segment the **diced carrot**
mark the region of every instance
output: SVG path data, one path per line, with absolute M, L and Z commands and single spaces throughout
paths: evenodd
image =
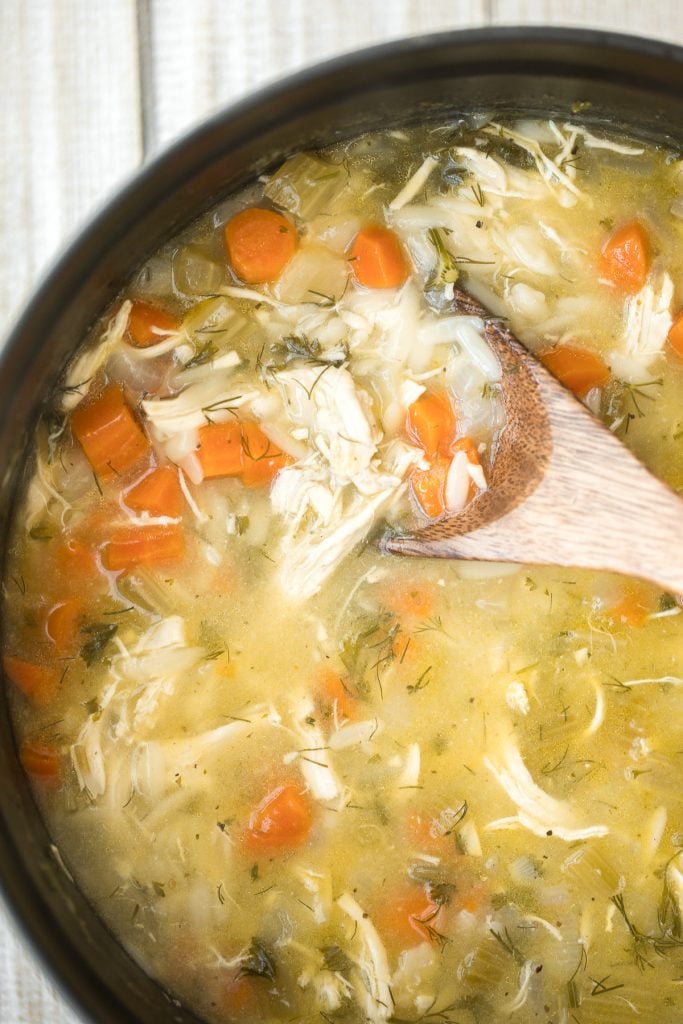
M 613 604 L 607 608 L 606 615 L 615 621 L 634 628 L 642 628 L 650 614 L 656 611 L 659 605 L 660 592 L 656 588 L 643 584 L 633 582 L 626 585 L 620 598 Z
M 211 424 L 199 430 L 200 446 L 196 453 L 206 479 L 225 476 L 240 476 L 246 486 L 257 486 L 270 483 L 277 472 L 291 461 L 277 446 L 272 443 L 253 421 L 232 421 L 224 424 Z
M 78 640 L 80 625 L 84 612 L 84 604 L 80 598 L 68 597 L 49 608 L 45 620 L 45 631 L 50 641 L 54 644 L 56 657 L 66 657 L 74 653 L 78 646 Z
M 337 721 L 347 720 L 352 721 L 358 718 L 358 711 L 357 702 L 350 688 L 339 674 L 330 669 L 324 669 L 317 690 L 317 703 L 324 717 Z
M 253 1016 L 258 1013 L 259 1003 L 259 994 L 256 988 L 255 979 L 251 976 L 237 973 L 226 983 L 223 989 L 222 1010 L 230 1021 L 244 1021 L 247 1016 Z
M 57 748 L 53 745 L 40 740 L 27 738 L 20 743 L 19 757 L 23 768 L 32 780 L 48 788 L 54 788 L 59 785 L 61 769 L 61 755 Z
M 205 479 L 227 476 L 238 476 L 242 473 L 244 454 L 240 425 L 235 421 L 224 423 L 213 423 L 199 429 L 199 447 L 196 454 L 202 468 Z
M 400 616 L 407 616 L 415 618 L 428 618 L 433 612 L 437 593 L 435 585 L 428 581 L 413 581 L 406 583 L 398 583 L 382 588 L 381 597 L 383 604 L 391 611 Z
M 129 341 L 136 347 L 145 348 L 155 345 L 179 328 L 179 320 L 170 314 L 156 307 L 141 301 L 134 301 L 132 305 L 128 323 L 128 329 Z
M 361 230 L 356 237 L 350 253 L 353 274 L 357 282 L 365 287 L 377 289 L 398 287 L 406 281 L 410 273 L 410 266 L 398 236 L 388 228 L 375 224 L 370 224 Z
M 242 480 L 246 486 L 258 486 L 269 484 L 280 469 L 291 462 L 291 459 L 269 440 L 256 423 L 247 421 L 241 424 L 241 440 L 243 452 Z
M 674 320 L 667 337 L 668 342 L 678 356 L 683 357 L 683 310 L 681 310 Z
M 247 284 L 271 283 L 277 279 L 298 248 L 298 236 L 294 225 L 280 213 L 272 210 L 253 207 L 239 212 L 227 223 L 224 230 L 226 247 L 229 261 L 236 275 Z
M 410 478 L 410 483 L 413 495 L 425 515 L 430 518 L 437 518 L 445 513 L 445 486 L 451 459 L 438 455 L 427 470 L 415 469 Z
M 407 410 L 407 428 L 409 433 L 424 450 L 428 457 L 433 458 L 437 453 L 447 455 L 456 430 L 456 421 L 451 400 L 445 391 L 422 394 Z
M 643 224 L 633 220 L 618 229 L 606 240 L 601 253 L 601 273 L 621 290 L 629 294 L 637 292 L 644 286 L 649 268 L 649 243 Z
M 443 853 L 444 841 L 444 835 L 437 819 L 431 815 L 421 811 L 411 813 L 406 820 L 405 827 L 408 842 L 418 851 L 439 854 Z
M 387 894 L 380 904 L 371 915 L 374 925 L 386 943 L 394 949 L 403 949 L 431 939 L 435 933 L 440 933 L 443 926 L 443 909 L 430 899 L 422 888 L 415 887 Z
M 124 473 L 150 451 L 150 444 L 124 398 L 122 388 L 111 385 L 94 400 L 79 405 L 72 415 L 71 426 L 74 435 L 81 445 L 95 473 L 103 480 Z
M 250 850 L 256 852 L 269 852 L 294 849 L 301 846 L 308 838 L 312 825 L 312 814 L 310 804 L 306 794 L 293 784 L 289 783 L 278 787 L 267 795 L 251 815 L 248 829 L 244 836 L 244 844 Z
M 463 436 L 452 443 L 450 451 L 454 454 L 459 451 L 464 451 L 467 456 L 468 460 L 471 465 L 481 465 L 478 449 L 473 439 L 468 436 Z
M 129 490 L 124 494 L 124 502 L 133 511 L 144 511 L 157 516 L 177 517 L 181 514 L 184 506 L 184 498 L 180 484 L 177 470 L 169 466 L 164 466 L 152 470 L 141 479 Z
M 600 356 L 584 348 L 572 345 L 562 345 L 539 352 L 539 358 L 550 372 L 565 386 L 581 398 L 594 387 L 602 387 L 609 382 L 610 370 Z
M 34 663 L 12 655 L 4 655 L 3 660 L 3 667 L 5 675 L 24 695 L 30 702 L 39 707 L 47 707 L 57 693 L 61 673 L 58 669 L 48 666 Z
M 65 535 L 62 541 L 53 549 L 53 555 L 57 576 L 63 580 L 80 584 L 97 579 L 98 569 L 94 548 L 77 537 L 72 535 Z
M 182 561 L 185 551 L 185 541 L 183 529 L 179 523 L 117 529 L 110 541 L 104 546 L 102 560 L 105 567 L 112 571 L 129 570 L 138 566 L 152 566 L 176 564 Z

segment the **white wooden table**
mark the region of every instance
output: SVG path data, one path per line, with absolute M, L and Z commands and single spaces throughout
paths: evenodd
M 562 24 L 592 26 L 650 35 L 683 44 L 680 0 L 457 0 L 251 0 L 0 0 L 0 297 L 0 339 L 45 267 L 90 214 L 143 160 L 218 107 L 275 78 L 325 58 L 366 45 L 406 35 L 490 24 Z M 37 968 L 0 909 L 0 1024 L 75 1024 L 77 1019 Z

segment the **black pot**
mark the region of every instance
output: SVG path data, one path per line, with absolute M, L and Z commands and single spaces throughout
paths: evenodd
M 44 281 L 5 346 L 0 367 L 0 478 L 2 490 L 1 528 L 4 539 L 20 477 L 21 460 L 46 392 L 72 351 L 142 261 L 195 217 L 296 149 L 322 146 L 367 130 L 441 120 L 472 109 L 507 114 L 576 116 L 584 123 L 614 127 L 679 149 L 683 143 L 683 48 L 605 32 L 535 28 L 504 28 L 451 33 L 394 43 L 345 57 L 282 81 L 213 118 L 144 169 L 79 236 Z M 100 1024 L 168 1024 L 198 1020 L 169 997 L 125 953 L 72 882 L 50 840 L 18 762 L 5 697 L 0 706 L 0 877 L 6 902 L 37 953 L 81 1013 Z

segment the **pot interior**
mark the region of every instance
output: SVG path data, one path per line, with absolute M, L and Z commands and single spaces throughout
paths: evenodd
M 572 118 L 680 148 L 683 141 L 683 62 L 680 50 L 662 44 L 591 32 L 506 29 L 459 33 L 391 45 L 340 60 L 274 86 L 218 116 L 150 165 L 99 215 L 56 265 L 27 309 L 2 353 L 0 388 L 1 529 L 4 551 L 14 498 L 21 486 L 23 456 L 44 397 L 71 353 L 145 259 L 200 214 L 298 149 L 317 148 L 369 131 L 470 117 L 474 113 Z M 100 1022 L 191 1022 L 197 1019 L 168 996 L 127 956 L 74 885 L 39 816 L 16 755 L 5 697 L 0 708 L 0 874 L 8 902 L 33 944 L 83 1012 Z

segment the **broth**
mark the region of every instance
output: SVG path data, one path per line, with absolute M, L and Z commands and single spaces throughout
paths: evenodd
M 562 569 L 396 559 L 381 553 L 377 538 L 458 511 L 484 489 L 503 423 L 496 367 L 480 323 L 453 308 L 454 285 L 465 283 L 673 488 L 683 487 L 680 393 L 683 380 L 681 173 L 675 154 L 569 124 L 528 122 L 473 128 L 466 123 L 365 137 L 328 153 L 296 155 L 256 190 L 231 198 L 152 258 L 68 368 L 39 427 L 5 581 L 4 648 L 20 754 L 63 860 L 106 922 L 145 969 L 208 1020 L 493 1022 L 603 1024 L 679 1021 L 683 962 L 683 832 L 680 608 L 673 597 L 638 581 Z

